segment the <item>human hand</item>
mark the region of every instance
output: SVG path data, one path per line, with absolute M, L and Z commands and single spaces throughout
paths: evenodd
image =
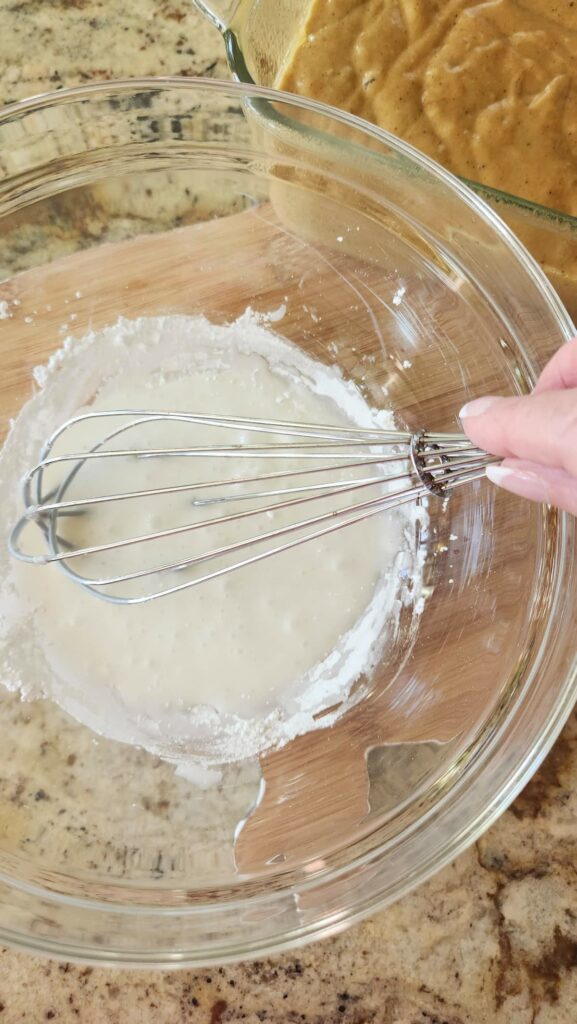
M 532 394 L 524 397 L 487 397 L 478 399 L 464 406 L 460 414 L 464 431 L 472 442 L 491 453 L 503 457 L 503 463 L 489 466 L 486 471 L 488 478 L 496 484 L 522 497 L 556 506 L 577 516 L 577 338 L 561 348 L 545 367 Z

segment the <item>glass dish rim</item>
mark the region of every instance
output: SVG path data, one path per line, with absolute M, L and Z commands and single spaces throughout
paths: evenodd
M 375 139 L 411 162 L 421 166 L 453 191 L 479 214 L 483 216 L 499 234 L 504 235 L 507 243 L 539 286 L 544 291 L 560 322 L 574 332 L 575 327 L 555 290 L 542 269 L 513 231 L 481 196 L 477 194 L 477 188 L 486 194 L 498 196 L 499 200 L 522 206 L 527 210 L 549 215 L 554 219 L 566 221 L 577 228 L 577 219 L 515 196 L 454 175 L 427 155 L 395 135 L 359 117 L 324 103 L 287 92 L 253 84 L 247 71 L 248 82 L 236 76 L 236 80 L 209 79 L 198 76 L 147 76 L 135 78 L 106 79 L 92 83 L 39 93 L 0 107 L 0 127 L 25 114 L 105 93 L 109 91 L 152 91 L 169 88 L 181 89 L 202 88 L 217 92 L 231 91 L 248 99 L 252 97 L 271 103 L 280 102 L 340 123 Z M 232 29 L 225 29 L 224 34 L 227 46 L 231 38 L 238 45 Z M 297 123 L 299 130 L 308 133 L 309 129 L 301 123 Z

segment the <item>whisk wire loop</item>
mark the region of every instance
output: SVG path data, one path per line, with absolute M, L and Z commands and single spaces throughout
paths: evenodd
M 456 488 L 483 478 L 487 464 L 496 460 L 459 433 L 410 432 L 191 413 L 123 409 L 85 412 L 62 424 L 43 445 L 37 464 L 26 474 L 22 489 L 24 512 L 10 533 L 9 548 L 14 558 L 35 565 L 56 564 L 85 590 L 115 604 L 139 604 L 193 587 L 322 537 L 408 502 L 422 502 L 429 497 L 446 498 Z M 191 508 L 223 506 L 222 513 L 103 542 L 73 545 L 63 528 L 70 517 L 95 515 L 100 507 L 126 502 L 189 495 Z M 233 475 L 103 493 L 71 495 L 71 487 L 83 469 L 121 460 L 187 459 L 196 465 L 208 460 L 238 470 Z M 93 575 L 80 571 L 82 561 L 187 535 L 202 535 L 206 530 L 207 546 L 177 559 L 164 557 L 153 564 Z M 234 442 L 157 446 L 140 442 L 136 446 L 110 447 L 116 441 L 156 424 L 176 424 L 203 430 L 219 428 L 238 433 Z M 270 529 L 256 529 L 240 539 L 221 544 L 210 543 L 211 529 L 302 509 L 304 514 Z M 57 450 L 67 433 L 104 422 L 114 427 L 83 450 Z M 150 579 L 166 582 L 166 573 L 188 573 L 185 579 L 133 593 L 122 592 L 122 585 Z M 25 533 L 35 524 L 46 546 L 40 553 L 24 545 Z M 46 478 L 61 468 L 65 472 L 56 485 L 46 489 Z M 376 496 L 357 501 L 356 493 L 378 487 Z M 303 510 L 324 499 L 326 508 L 308 515 Z M 327 508 L 326 500 L 344 497 L 349 503 Z M 267 460 L 263 473 L 254 468 L 255 460 Z M 252 469 L 246 474 L 242 471 L 242 460 L 249 459 Z M 253 435 L 266 434 L 261 444 Z M 342 479 L 343 472 L 357 474 Z

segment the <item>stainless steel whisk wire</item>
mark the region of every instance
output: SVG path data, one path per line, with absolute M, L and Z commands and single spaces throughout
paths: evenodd
M 100 598 L 116 604 L 139 604 L 191 588 L 364 520 L 383 511 L 431 496 L 446 497 L 457 487 L 481 478 L 493 457 L 470 443 L 463 434 L 398 431 L 350 426 L 343 427 L 280 420 L 143 410 L 99 410 L 74 416 L 57 429 L 45 442 L 36 465 L 25 476 L 22 489 L 25 509 L 10 535 L 8 548 L 14 558 L 36 565 L 57 563 L 73 581 Z M 397 489 L 344 507 L 325 511 L 186 558 L 105 577 L 90 578 L 72 568 L 71 561 L 241 520 L 372 487 L 399 484 Z M 193 507 L 281 498 L 275 502 L 119 540 L 72 549 L 58 531 L 60 518 L 82 514 L 102 504 L 166 495 L 205 492 L 228 486 L 270 483 L 273 488 L 193 499 Z M 306 468 L 294 466 L 259 474 L 76 498 L 65 498 L 74 479 L 91 461 L 132 457 L 142 459 L 171 458 L 202 459 L 268 459 L 321 463 Z M 280 442 L 221 444 L 157 448 L 105 448 L 123 434 L 157 422 L 170 422 L 207 427 L 220 427 L 281 438 Z M 106 590 L 132 581 L 193 568 L 239 553 L 240 559 L 174 585 L 137 595 L 123 595 Z M 66 432 L 86 421 L 126 420 L 85 451 L 51 455 L 57 441 Z M 355 479 L 314 482 L 314 474 L 388 466 L 395 470 L 391 475 L 381 472 Z M 47 551 L 42 554 L 27 553 L 22 544 L 24 530 L 34 522 L 44 534 Z M 68 464 L 72 466 L 57 486 L 44 495 L 43 488 L 45 471 Z M 244 550 L 273 541 L 274 546 L 243 556 Z M 312 479 L 310 483 L 285 486 L 294 477 Z M 350 452 L 352 446 L 366 450 L 360 454 Z

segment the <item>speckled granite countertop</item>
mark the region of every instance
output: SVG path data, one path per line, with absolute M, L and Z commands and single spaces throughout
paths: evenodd
M 542 769 L 510 810 L 476 846 L 414 894 L 338 938 L 271 961 L 198 972 L 124 972 L 45 962 L 6 950 L 0 951 L 0 1023 L 55 1021 L 61 1024 L 177 1024 L 181 1021 L 224 1024 L 228 1021 L 379 1024 L 576 1024 L 577 1007 L 577 725 L 571 721 Z M 226 68 L 218 34 L 192 10 L 188 0 L 124 0 L 0 0 L 0 102 L 8 102 L 50 89 L 106 78 L 162 74 L 226 76 Z

